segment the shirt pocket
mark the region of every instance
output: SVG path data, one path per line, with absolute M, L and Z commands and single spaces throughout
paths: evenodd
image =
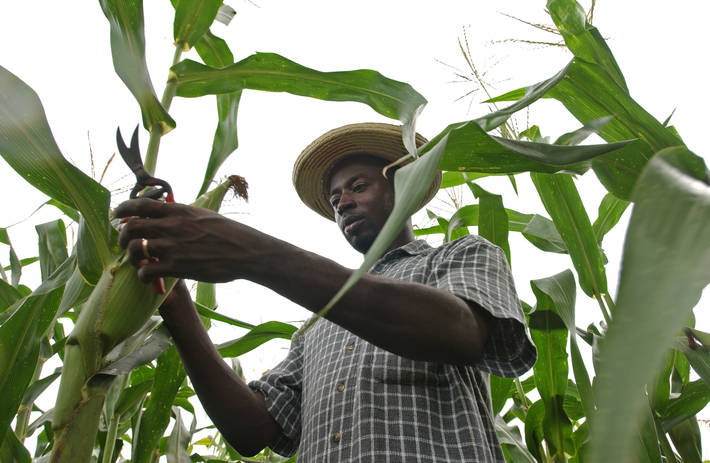
M 373 382 L 406 387 L 440 387 L 448 383 L 446 368 L 444 364 L 422 361 L 411 360 L 375 347 L 372 352 L 365 356 L 363 364 L 363 377 L 368 378 Z

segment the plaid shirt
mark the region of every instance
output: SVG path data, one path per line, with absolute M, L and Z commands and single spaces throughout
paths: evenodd
M 530 368 L 536 360 L 536 350 L 526 331 L 525 321 L 506 259 L 502 251 L 481 237 L 470 235 L 433 249 L 423 241 L 415 241 L 387 253 L 374 266 L 371 273 L 391 278 L 421 283 L 449 291 L 465 300 L 479 304 L 494 316 L 483 358 L 479 364 L 473 367 L 409 360 L 374 346 L 346 330 L 324 319 L 318 320 L 305 335 L 293 342 L 288 356 L 259 380 L 251 382 L 250 386 L 264 394 L 268 410 L 281 427 L 283 433 L 270 447 L 279 454 L 290 455 L 299 452 L 299 461 L 316 463 L 397 462 L 505 462 L 494 429 L 487 374 L 509 377 L 519 376 Z

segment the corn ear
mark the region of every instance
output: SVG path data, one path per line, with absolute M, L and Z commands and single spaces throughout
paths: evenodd
M 114 377 L 92 380 L 95 374 L 106 366 L 105 356 L 118 344 L 143 326 L 163 300 L 166 295 L 157 294 L 151 285 L 138 280 L 135 268 L 129 263 L 127 257 L 123 256 L 106 268 L 79 315 L 77 322 L 66 343 L 63 372 L 54 412 L 53 428 L 59 437 L 55 443 L 51 462 L 76 462 L 87 461 L 92 451 L 99 417 L 106 391 Z M 165 283 L 168 290 L 176 283 L 171 279 Z

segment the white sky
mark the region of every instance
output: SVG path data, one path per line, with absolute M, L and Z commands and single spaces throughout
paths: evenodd
M 232 1 L 237 14 L 230 26 L 216 25 L 212 31 L 228 41 L 237 61 L 256 51 L 276 52 L 303 65 L 325 71 L 367 68 L 409 83 L 430 101 L 416 124 L 420 133 L 431 138 L 451 122 L 470 119 L 489 111 L 480 91 L 460 101 L 455 100 L 475 87 L 459 81 L 450 65 L 469 75 L 457 42 L 465 29 L 474 61 L 495 95 L 551 77 L 571 59 L 566 49 L 508 41 L 512 39 L 558 41 L 556 36 L 538 31 L 502 14 L 510 14 L 531 22 L 550 24 L 543 1 L 500 0 L 496 2 L 372 0 L 354 2 L 305 0 L 298 2 L 283 0 Z M 112 70 L 107 23 L 97 2 L 63 2 L 49 1 L 19 2 L 0 0 L 0 64 L 24 80 L 39 94 L 58 145 L 77 166 L 90 173 L 90 147 L 98 176 L 114 150 L 117 124 L 127 138 L 141 117 L 136 102 Z M 297 155 L 310 141 L 330 128 L 357 121 L 388 121 L 362 104 L 325 102 L 283 94 L 245 91 L 239 111 L 240 149 L 221 167 L 218 177 L 240 173 L 250 182 L 250 203 L 231 201 L 224 210 L 232 217 L 268 233 L 352 267 L 358 266 L 361 258 L 345 243 L 336 227 L 301 204 L 291 185 L 291 167 Z M 707 103 L 705 54 L 708 3 L 697 1 L 668 2 L 627 0 L 620 2 L 598 1 L 593 21 L 610 44 L 635 99 L 661 122 L 675 109 L 672 121 L 691 150 L 709 160 L 710 147 L 701 116 Z M 178 201 L 191 202 L 201 184 L 216 121 L 214 97 L 174 100 L 171 113 L 179 126 L 163 139 L 157 175 L 172 182 Z M 267 290 L 239 281 L 217 289 L 221 312 L 254 323 L 271 320 L 292 321 L 304 319 L 308 314 Z M 173 52 L 170 2 L 146 1 L 148 59 L 155 88 L 160 96 Z M 522 299 L 534 304 L 528 282 L 572 267 L 567 257 L 538 252 L 519 236 L 511 235 L 514 276 Z M 46 200 L 3 163 L 0 194 L 4 199 L 0 227 L 15 224 Z M 579 127 L 556 101 L 543 101 L 516 119 L 520 131 L 528 124 L 539 124 L 544 135 L 556 136 Z M 545 213 L 527 175 L 518 175 L 520 196 L 515 196 L 507 180 L 485 180 L 481 185 L 504 196 L 505 206 L 527 213 Z M 57 218 L 54 210 L 47 209 L 8 230 L 21 258 L 37 255 L 33 225 Z M 274 342 L 243 357 L 246 375 L 253 378 L 284 355 L 287 342 Z M 113 205 L 127 198 L 133 179 L 119 158 L 108 169 L 104 183 L 114 194 Z M 623 233 L 619 226 L 603 243 L 611 262 L 607 269 L 612 295 L 616 284 Z M 603 193 L 592 172 L 580 178 L 578 184 L 592 221 Z M 578 326 L 601 319 L 596 304 L 578 292 Z M 429 206 L 447 218 L 455 210 L 437 198 Z M 229 340 L 242 334 L 231 329 L 214 331 L 215 341 Z M 27 268 L 24 283 L 35 287 L 38 269 Z M 707 318 L 696 309 L 700 329 L 710 329 Z M 0 248 L 0 263 L 7 265 L 7 250 Z M 415 216 L 415 224 L 426 225 L 425 214 Z M 141 146 L 145 152 L 147 133 L 141 132 Z M 698 307 L 708 306 L 706 296 Z M 184 56 L 196 59 L 193 51 Z

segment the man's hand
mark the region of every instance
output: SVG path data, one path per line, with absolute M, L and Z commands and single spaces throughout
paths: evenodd
M 267 247 L 272 238 L 252 228 L 228 219 L 217 213 L 209 210 L 176 203 L 166 203 L 149 199 L 135 199 L 124 202 L 115 209 L 114 216 L 118 218 L 132 218 L 125 223 L 120 231 L 118 244 L 128 251 L 131 262 L 138 267 L 138 278 L 145 282 L 164 276 L 184 278 L 208 282 L 224 282 L 248 276 L 251 262 L 255 262 L 258 251 Z M 145 251 L 155 259 L 147 261 Z M 143 243 L 144 239 L 149 240 L 145 250 Z

